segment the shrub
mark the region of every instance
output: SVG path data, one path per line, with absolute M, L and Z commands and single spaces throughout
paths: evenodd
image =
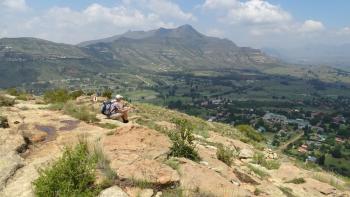
M 6 94 L 7 93 L 10 95 L 14 96 L 19 100 L 28 100 L 30 95 L 28 94 L 24 91 L 18 90 L 15 88 L 10 88 L 6 90 Z
M 269 173 L 268 173 L 261 169 L 251 164 L 247 164 L 247 167 L 256 174 L 260 176 L 262 178 L 266 178 L 270 176 Z
M 74 91 L 70 93 L 70 97 L 73 99 L 75 99 L 85 94 L 84 93 L 82 90 L 76 90 L 78 91 Z
M 98 120 L 96 117 L 96 113 L 87 106 L 79 106 L 77 105 L 73 102 L 69 102 L 67 103 L 66 103 L 63 109 L 65 113 L 73 117 L 86 122 L 91 123 L 98 122 Z
M 15 100 L 11 98 L 9 98 L 3 95 L 0 95 L 0 107 L 5 106 L 13 106 L 15 104 Z
M 172 141 L 173 144 L 171 148 L 170 147 L 170 152 L 169 156 L 180 157 L 184 157 L 190 159 L 194 161 L 199 161 L 200 159 L 198 152 L 195 149 L 195 145 L 193 144 L 194 138 L 192 131 L 193 133 L 193 127 L 191 123 L 187 120 L 183 119 L 176 119 L 172 121 L 177 125 L 177 127 L 176 131 L 170 133 L 169 136 Z
M 95 188 L 93 184 L 95 180 L 95 173 L 94 175 L 97 160 L 94 155 L 89 154 L 88 147 L 87 143 L 81 142 L 73 149 L 67 148 L 64 152 L 62 157 L 50 167 L 44 170 L 40 170 L 40 177 L 33 182 L 34 187 L 34 191 L 35 195 L 39 197 L 56 196 L 95 196 L 99 192 Z
M 102 92 L 102 96 L 107 98 L 110 99 L 112 98 L 113 91 L 110 89 L 106 89 Z
M 252 127 L 248 125 L 240 125 L 236 127 L 238 128 L 237 129 L 241 132 L 246 136 L 251 139 L 258 142 L 265 141 L 265 137 L 260 133 L 259 133 Z
M 278 188 L 282 191 L 285 196 L 290 197 L 295 197 L 295 195 L 293 193 L 292 189 L 291 189 L 287 187 L 285 187 L 279 186 Z
M 225 147 L 222 144 L 220 147 L 219 145 L 216 153 L 217 158 L 229 166 L 231 166 L 233 161 L 234 153 L 234 151 L 229 148 Z
M 266 159 L 262 153 L 255 153 L 253 157 L 253 163 L 258 164 L 270 170 L 273 169 L 278 169 L 280 166 L 281 165 L 279 161 L 277 160 L 266 160 Z
M 70 95 L 68 90 L 64 89 L 56 89 L 54 90 L 50 90 L 45 92 L 44 94 L 44 98 L 45 102 L 50 103 L 65 103 L 69 100 L 72 99 L 71 95 Z
M 179 170 L 179 164 L 180 166 L 179 161 L 175 160 L 177 159 L 171 158 L 169 159 L 164 162 L 164 163 L 169 166 L 175 170 Z
M 291 180 L 286 182 L 286 183 L 301 184 L 305 183 L 306 182 L 304 178 L 295 178 Z

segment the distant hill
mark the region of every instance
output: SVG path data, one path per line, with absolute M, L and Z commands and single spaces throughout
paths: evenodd
M 55 80 L 77 77 L 92 77 L 99 73 L 108 72 L 112 69 L 115 73 L 118 68 L 124 67 L 127 70 L 141 69 L 147 71 L 157 71 L 161 72 L 168 71 L 198 70 L 205 69 L 231 69 L 260 70 L 276 66 L 276 60 L 266 55 L 259 50 L 246 47 L 239 47 L 231 41 L 226 39 L 221 39 L 207 36 L 198 32 L 191 25 L 184 25 L 177 28 L 171 29 L 160 28 L 155 30 L 147 31 L 130 31 L 123 34 L 99 40 L 88 41 L 75 45 L 63 44 L 35 38 L 4 38 L 0 39 L 0 87 L 18 86 L 24 83 Z
M 84 42 L 77 45 L 84 48 L 85 52 L 91 55 L 104 60 L 120 60 L 123 64 L 136 66 L 140 66 L 144 68 L 169 68 L 173 67 L 178 68 L 195 69 L 212 68 L 210 69 L 223 68 L 258 69 L 264 65 L 268 64 L 277 63 L 274 59 L 267 56 L 259 50 L 246 47 L 239 47 L 231 41 L 227 39 L 222 39 L 206 36 L 198 32 L 191 25 L 184 25 L 174 29 L 169 29 L 161 28 L 156 30 L 146 31 L 130 31 L 124 34 L 104 39 Z

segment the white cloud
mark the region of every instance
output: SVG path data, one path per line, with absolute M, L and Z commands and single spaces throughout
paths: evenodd
M 239 4 L 240 3 L 236 0 L 206 0 L 203 5 L 204 8 L 211 9 L 226 9 L 230 8 Z
M 159 15 L 162 16 L 178 19 L 183 20 L 193 20 L 197 19 L 193 16 L 193 14 L 185 12 L 180 8 L 180 6 L 170 1 L 166 0 L 148 0 L 147 3 L 150 10 Z
M 278 6 L 269 3 L 269 2 L 261 0 L 250 0 L 245 2 L 241 2 L 236 6 L 232 7 L 229 11 L 225 19 L 227 22 L 232 23 L 258 24 L 264 24 L 283 23 L 287 22 L 291 20 L 291 15 Z
M 106 37 L 122 33 L 131 29 L 145 30 L 162 27 L 174 27 L 174 23 L 164 21 L 160 16 L 152 12 L 144 12 L 136 9 L 125 7 L 124 5 L 120 5 L 112 7 L 106 7 L 96 3 L 90 5 L 84 9 L 79 11 L 66 7 L 53 7 L 39 15 L 35 15 L 26 19 L 22 18 L 14 25 L 5 20 L 0 20 L 0 26 L 6 26 L 9 34 L 12 36 L 29 36 L 38 37 L 59 42 L 71 43 L 75 43 L 86 40 Z M 10 19 L 11 15 L 8 16 Z
M 315 32 L 324 30 L 325 28 L 322 22 L 313 20 L 306 20 L 301 26 L 299 30 L 301 31 L 299 32 Z
M 22 11 L 26 10 L 27 9 L 27 5 L 25 0 L 0 0 L 0 6 L 2 6 L 11 10 Z
M 350 35 L 350 27 L 344 27 L 342 28 L 338 31 L 335 33 L 338 35 Z

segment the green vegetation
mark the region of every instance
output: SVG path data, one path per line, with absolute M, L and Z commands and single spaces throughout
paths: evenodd
M 97 169 L 101 171 L 103 174 L 105 178 L 102 183 L 100 187 L 103 189 L 113 185 L 115 182 L 117 178 L 117 174 L 110 168 L 110 162 L 106 157 L 103 152 L 101 147 L 97 146 L 95 146 L 93 151 L 94 157 L 95 155 L 97 162 L 97 166 L 96 164 Z
M 234 155 L 235 157 L 234 151 L 229 148 L 222 145 L 220 147 L 219 145 L 216 153 L 217 158 L 229 166 L 231 166 L 233 161 Z
M 108 123 L 96 123 L 97 126 L 108 129 L 116 129 L 118 126 L 114 124 Z
M 198 153 L 195 149 L 195 145 L 193 143 L 194 137 L 192 133 L 193 131 L 193 127 L 191 123 L 185 119 L 174 119 L 173 121 L 177 126 L 177 130 L 173 132 L 170 133 L 169 136 L 172 141 L 172 146 L 170 150 L 169 156 L 178 157 L 184 157 L 190 159 L 194 161 L 200 161 L 200 158 Z
M 254 195 L 258 196 L 263 193 L 262 190 L 261 190 L 258 188 L 257 187 L 254 191 Z
M 238 128 L 237 129 L 248 137 L 248 138 L 253 140 L 257 142 L 261 142 L 265 140 L 264 136 L 256 131 L 254 128 L 249 125 L 240 125 L 236 127 Z
M 267 160 L 262 153 L 255 153 L 253 157 L 253 163 L 260 165 L 270 170 L 274 169 L 278 169 L 280 167 L 281 163 L 277 160 Z
M 137 187 L 143 189 L 150 188 L 154 187 L 154 183 L 150 182 L 146 180 L 143 180 L 133 179 L 131 180 L 134 187 Z
M 93 184 L 95 180 L 95 174 L 94 174 L 97 161 L 96 156 L 89 153 L 87 142 L 81 142 L 73 148 L 68 148 L 64 151 L 63 156 L 50 167 L 46 169 L 40 171 L 40 177 L 33 182 L 35 195 L 39 197 L 56 196 L 79 196 L 83 197 L 88 196 L 95 196 L 98 192 L 98 190 Z
M 82 106 L 76 105 L 76 103 L 72 101 L 66 103 L 63 109 L 64 113 L 69 115 L 80 120 L 90 123 L 98 122 L 98 119 L 96 118 L 96 114 L 95 110 L 90 108 L 90 107 L 82 105 L 84 106 Z
M 72 99 L 71 95 L 70 95 L 68 90 L 64 89 L 56 89 L 54 90 L 50 90 L 45 92 L 44 95 L 44 100 L 48 103 L 66 103 L 67 101 Z
M 284 182 L 286 183 L 301 184 L 302 184 L 306 182 L 304 178 L 295 178 L 289 181 Z
M 8 94 L 16 97 L 16 99 L 21 100 L 25 100 L 25 101 L 29 99 L 30 97 L 31 96 L 24 91 L 19 90 L 15 88 L 10 88 L 6 90 L 6 94 L 7 92 Z
M 175 158 L 171 158 L 167 160 L 164 162 L 164 163 L 169 166 L 175 170 L 176 170 L 178 171 L 180 166 L 179 161 Z
M 185 193 L 182 188 L 178 187 L 177 187 L 173 189 L 167 189 L 162 191 L 162 197 L 184 197 L 187 196 L 183 193 Z
M 278 187 L 283 193 L 285 195 L 288 197 L 296 197 L 293 193 L 292 189 L 291 189 L 287 187 L 279 186 L 281 187 Z
M 333 186 L 334 187 L 340 190 L 344 190 L 345 188 L 344 182 L 340 179 L 334 176 L 329 174 L 319 173 L 314 173 L 312 177 L 312 178 L 317 180 L 321 182 L 323 182 Z
M 0 95 L 0 107 L 5 106 L 13 106 L 15 104 L 15 100 L 7 97 L 3 95 Z
M 106 89 L 102 92 L 102 96 L 107 98 L 110 99 L 112 98 L 113 91 L 110 89 Z
M 270 175 L 269 173 L 253 165 L 248 163 L 247 166 L 248 168 L 263 179 L 269 177 Z

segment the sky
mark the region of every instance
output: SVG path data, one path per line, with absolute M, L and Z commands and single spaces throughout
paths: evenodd
M 344 0 L 102 0 L 96 1 L 90 0 L 0 0 L 0 37 L 35 37 L 63 43 L 76 44 L 83 41 L 107 37 L 123 33 L 129 30 L 149 30 L 161 27 L 172 28 L 188 23 L 202 33 L 207 35 L 230 39 L 241 46 L 249 46 L 259 48 L 267 47 L 272 48 L 290 48 L 308 45 L 339 45 L 350 43 L 350 0 Z

